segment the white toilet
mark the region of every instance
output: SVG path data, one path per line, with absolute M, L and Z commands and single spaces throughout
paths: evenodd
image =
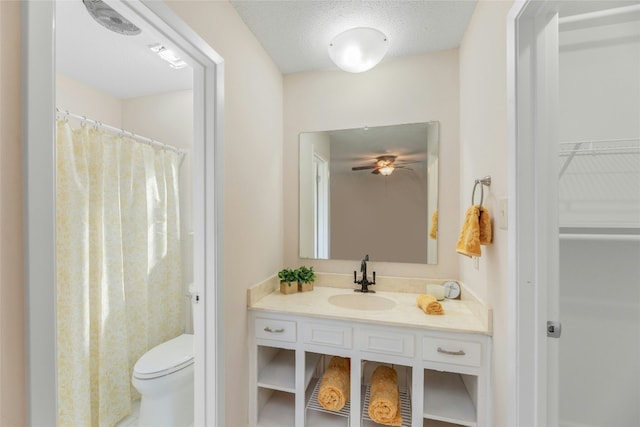
M 135 364 L 132 379 L 132 383 L 142 396 L 138 423 L 139 427 L 188 427 L 192 425 L 194 412 L 194 394 L 193 365 L 194 361 L 193 342 L 193 335 L 183 334 L 159 345 L 146 352 Z

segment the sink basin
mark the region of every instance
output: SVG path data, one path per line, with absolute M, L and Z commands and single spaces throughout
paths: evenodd
M 339 307 L 351 309 L 375 311 L 380 310 L 387 310 L 393 308 L 396 304 L 394 301 L 387 298 L 370 294 L 355 293 L 353 294 L 346 294 L 336 295 L 329 297 L 328 302 Z

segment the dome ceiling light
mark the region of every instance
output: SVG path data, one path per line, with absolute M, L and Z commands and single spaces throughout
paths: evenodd
M 352 73 L 358 73 L 366 71 L 372 68 L 382 60 L 388 49 L 389 43 L 386 35 L 377 29 L 365 27 L 358 27 L 343 32 L 334 37 L 330 43 L 328 49 L 329 55 L 332 60 L 339 68 Z

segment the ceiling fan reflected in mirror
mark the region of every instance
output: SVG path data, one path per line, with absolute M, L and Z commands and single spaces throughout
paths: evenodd
M 400 168 L 405 168 L 405 164 L 414 163 L 416 162 L 408 162 L 396 163 L 397 156 L 393 155 L 384 155 L 376 157 L 375 163 L 371 165 L 364 166 L 360 166 L 352 167 L 352 171 L 366 170 L 373 169 L 371 173 L 375 174 L 379 174 L 384 176 L 388 176 L 392 174 L 395 169 Z

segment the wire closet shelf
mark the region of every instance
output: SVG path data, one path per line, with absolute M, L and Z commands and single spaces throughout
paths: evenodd
M 605 139 L 593 140 L 569 141 L 560 142 L 559 147 L 559 156 L 565 159 L 560 169 L 559 177 L 562 177 L 574 158 L 577 156 L 599 156 L 622 155 L 640 155 L 640 137 L 636 138 Z
M 559 142 L 560 213 L 561 217 L 560 230 L 561 237 L 575 239 L 640 240 L 640 137 L 627 138 L 568 141 Z M 613 219 L 606 221 L 608 209 L 615 213 Z

